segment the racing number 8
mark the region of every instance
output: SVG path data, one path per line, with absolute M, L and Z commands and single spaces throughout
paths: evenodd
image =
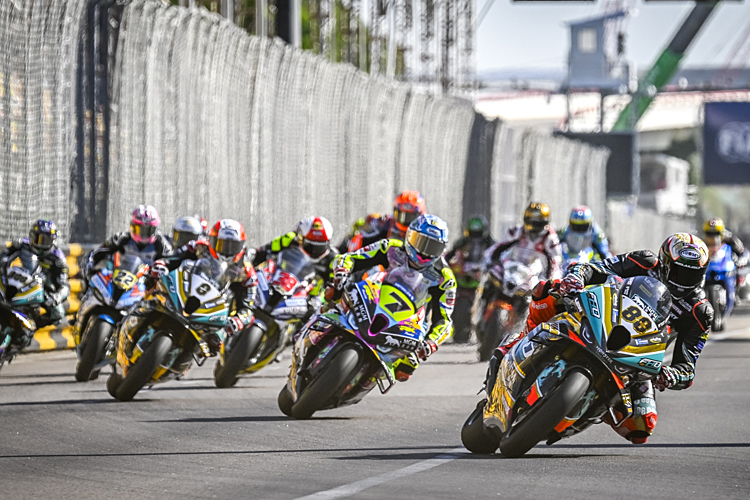
M 622 311 L 622 317 L 627 321 L 634 324 L 634 328 L 637 333 L 641 334 L 645 333 L 650 330 L 651 325 L 651 321 L 646 317 L 642 317 L 641 311 L 635 306 L 631 306 Z

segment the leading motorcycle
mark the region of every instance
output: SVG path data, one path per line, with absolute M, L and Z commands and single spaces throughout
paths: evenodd
M 118 329 L 118 345 L 114 369 L 107 382 L 108 393 L 120 401 L 130 401 L 142 387 L 180 378 L 188 372 L 194 358 L 199 367 L 209 357 L 213 356 L 204 338 L 208 335 L 225 326 L 229 311 L 227 292 L 229 284 L 226 274 L 227 265 L 210 258 L 202 258 L 196 261 L 185 261 L 176 269 L 160 278 L 151 292 L 140 303 L 130 310 Z
M 735 299 L 735 290 L 737 269 L 730 246 L 721 242 L 715 243 L 709 240 L 709 263 L 704 287 L 709 301 L 714 310 L 714 315 L 711 326 L 713 331 L 720 331 L 724 329 L 726 320 L 733 310 Z
M 75 330 L 76 353 L 79 360 L 76 367 L 75 378 L 80 382 L 96 379 L 99 375 L 101 369 L 115 362 L 116 339 L 113 334 L 131 306 L 142 300 L 145 294 L 144 277 L 149 268 L 137 255 L 117 252 L 104 261 L 104 266 L 89 281 L 87 291 L 83 297 L 76 317 Z
M 495 349 L 507 335 L 521 330 L 528 311 L 532 291 L 539 282 L 547 267 L 546 261 L 542 255 L 516 246 L 504 252 L 500 258 L 501 264 L 493 267 L 485 272 L 477 290 L 472 312 L 472 325 L 478 340 L 478 353 L 480 361 L 488 361 Z
M 377 385 L 382 393 L 388 392 L 396 382 L 393 363 L 405 356 L 417 357 L 414 353 L 425 338 L 424 321 L 430 283 L 418 272 L 407 267 L 398 267 L 388 272 L 376 273 L 359 282 L 348 285 L 342 299 L 328 312 L 314 315 L 305 325 L 294 345 L 291 367 L 286 385 L 281 390 L 278 397 L 279 408 L 286 415 L 298 419 L 308 419 L 317 411 L 350 405 L 358 402 Z
M 6 361 L 10 362 L 21 350 L 29 345 L 37 328 L 34 318 L 38 318 L 42 312 L 42 306 L 44 302 L 44 277 L 38 257 L 25 248 L 15 254 L 8 257 L 6 265 L 0 269 L 0 369 Z M 16 343 L 11 343 L 14 337 L 20 341 Z
M 240 377 L 254 373 L 261 369 L 276 358 L 287 345 L 289 340 L 302 327 L 302 321 L 308 314 L 308 294 L 313 285 L 316 270 L 313 262 L 299 247 L 290 247 L 279 253 L 275 260 L 270 260 L 258 268 L 258 296 L 252 308 L 254 318 L 252 324 L 228 339 L 222 348 L 213 373 L 216 387 L 223 388 L 234 386 Z
M 589 287 L 567 303 L 568 311 L 539 326 L 515 344 L 495 369 L 491 368 L 486 387 L 487 397 L 479 403 L 464 424 L 461 433 L 462 443 L 471 453 L 488 454 L 500 450 L 506 457 L 520 457 L 545 438 L 548 445 L 581 432 L 606 417 L 617 427 L 633 414 L 630 388 L 657 376 L 664 361 L 664 354 L 670 338 L 669 330 L 666 326 L 671 306 L 671 296 L 664 285 L 654 278 L 640 276 L 626 279 L 611 277 L 602 285 Z

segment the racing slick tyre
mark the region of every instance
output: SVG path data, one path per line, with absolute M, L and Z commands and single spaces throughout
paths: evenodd
M 721 303 L 721 296 L 724 289 L 719 285 L 711 285 L 708 290 L 708 295 L 709 301 L 714 311 L 714 315 L 712 320 L 711 329 L 715 332 L 722 331 L 724 328 L 723 315 L 724 307 Z
M 291 412 L 293 418 L 301 420 L 308 419 L 319 409 L 345 384 L 351 380 L 358 365 L 360 354 L 354 346 L 343 346 L 334 356 L 322 370 L 320 374 L 299 394 L 297 402 L 292 407 Z
M 485 430 L 483 422 L 483 413 L 487 400 L 483 399 L 477 406 L 464 423 L 461 432 L 461 437 L 462 443 L 466 449 L 472 453 L 479 454 L 493 454 L 497 449 L 500 441 L 490 433 Z
M 238 374 L 246 365 L 251 356 L 256 350 L 262 338 L 264 331 L 256 325 L 253 325 L 248 328 L 241 330 L 235 338 L 230 339 L 228 353 L 225 347 L 225 353 L 223 363 L 217 362 L 214 374 L 214 380 L 217 388 L 227 388 L 232 387 L 238 382 Z
M 508 458 L 514 458 L 522 456 L 547 436 L 574 407 L 587 392 L 590 384 L 588 376 L 579 371 L 571 371 L 551 394 L 544 397 L 537 408 L 532 409 L 531 414 L 510 429 L 500 441 L 499 446 L 501 453 Z
M 171 338 L 165 335 L 160 335 L 154 339 L 152 343 L 148 346 L 143 354 L 139 357 L 123 379 L 116 391 L 115 398 L 123 402 L 132 400 L 139 390 L 150 381 L 152 377 L 167 354 L 172 348 L 173 342 Z
M 116 373 L 113 371 L 107 380 L 106 386 L 108 392 L 113 398 L 117 398 L 116 392 L 123 379 L 121 375 Z
M 504 337 L 506 332 L 503 329 L 502 322 L 499 317 L 499 311 L 495 311 L 490 317 L 483 328 L 484 333 L 478 345 L 478 351 L 479 361 L 486 362 L 491 358 L 495 350 L 500 344 Z
M 469 342 L 471 338 L 471 309 L 473 302 L 473 297 L 459 294 L 459 295 L 456 299 L 455 306 L 452 318 L 453 320 L 454 330 L 453 339 L 454 343 L 464 344 Z
M 113 325 L 103 320 L 97 318 L 91 326 L 87 338 L 81 357 L 77 365 L 75 375 L 76 381 L 81 382 L 92 380 L 98 377 L 99 372 L 94 370 L 96 364 L 104 358 L 104 352 L 113 329 Z
M 278 405 L 280 410 L 287 416 L 292 417 L 292 407 L 294 404 L 293 398 L 286 385 L 285 385 L 279 393 L 277 400 Z

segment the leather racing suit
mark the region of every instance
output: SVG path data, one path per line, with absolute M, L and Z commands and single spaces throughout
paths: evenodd
M 142 246 L 136 243 L 132 238 L 129 232 L 119 232 L 110 237 L 98 248 L 91 253 L 89 257 L 89 269 L 92 269 L 99 262 L 117 252 L 132 255 L 136 255 L 142 259 L 144 263 L 151 265 L 155 261 L 170 256 L 173 251 L 169 239 L 159 232 L 156 233 L 155 242 Z M 91 274 L 90 270 L 87 274 Z
M 491 246 L 485 254 L 485 259 L 491 263 L 499 261 L 502 253 L 515 246 L 537 252 L 543 255 L 547 261 L 547 274 L 544 278 L 553 279 L 559 279 L 562 275 L 561 263 L 562 261 L 562 253 L 560 243 L 556 233 L 549 225 L 540 235 L 533 239 L 529 235 L 521 224 L 508 230 L 505 238 Z
M 452 316 L 456 294 L 456 281 L 453 273 L 444 258 L 441 257 L 434 263 L 419 271 L 423 277 L 432 282 L 427 292 L 430 296 L 428 310 L 431 319 L 430 329 L 424 339 L 434 342 L 438 346 L 451 336 L 453 331 Z M 336 268 L 345 268 L 350 274 L 381 265 L 388 271 L 394 268 L 408 265 L 408 258 L 401 241 L 392 239 L 383 239 L 354 252 L 340 255 L 332 266 Z M 394 363 L 394 371 L 410 376 L 418 366 L 419 362 L 417 356 L 412 353 Z
M 343 241 L 339 247 L 340 253 L 353 252 L 384 239 L 390 239 L 403 241 L 406 233 L 397 227 L 395 219 L 392 215 L 383 215 L 378 217 L 374 217 L 368 216 L 364 225 L 352 235 Z M 343 246 L 346 242 L 346 247 Z
M 672 297 L 672 305 L 669 323 L 674 339 L 674 350 L 671 365 L 662 367 L 662 371 L 671 382 L 668 387 L 673 390 L 682 390 L 691 386 L 695 376 L 695 366 L 707 339 L 713 315 L 713 310 L 702 288 L 698 287 L 683 297 Z M 597 263 L 582 263 L 573 265 L 568 272 L 577 275 L 586 286 L 604 283 L 608 275 L 616 275 L 625 278 L 636 276 L 648 276 L 662 280 L 658 273 L 659 261 L 655 254 L 648 249 L 615 256 Z M 634 414 L 618 427 L 613 427 L 617 433 L 636 444 L 644 444 L 652 433 L 657 421 L 656 401 L 652 381 L 648 380 L 632 390 Z M 543 322 L 550 320 L 555 314 L 564 311 L 563 299 L 556 291 L 557 283 L 540 283 L 533 297 L 527 326 L 521 334 L 507 340 L 498 349 L 503 355 L 527 333 Z
M 44 307 L 47 312 L 34 319 L 38 328 L 59 323 L 65 315 L 64 302 L 70 296 L 69 273 L 64 253 L 53 245 L 50 249 L 38 255 L 40 267 L 45 278 L 44 285 Z M 13 241 L 0 255 L 0 266 L 5 267 L 20 251 L 25 250 L 34 253 L 27 237 Z M 14 339 L 15 342 L 27 343 L 32 339 Z
M 561 244 L 570 245 L 569 253 L 575 253 L 589 246 L 595 251 L 599 261 L 611 257 L 608 240 L 604 232 L 596 222 L 592 222 L 587 232 L 583 234 L 571 231 L 570 226 L 566 227 L 560 238 Z M 573 241 L 579 239 L 581 241 Z

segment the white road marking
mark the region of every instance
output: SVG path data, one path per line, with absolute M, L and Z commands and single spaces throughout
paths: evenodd
M 438 455 L 434 457 L 411 465 L 406 467 L 368 478 L 328 490 L 323 491 L 295 499 L 296 500 L 330 500 L 349 497 L 369 488 L 425 471 L 452 461 L 460 456 L 459 452 L 463 452 L 467 451 L 462 447 L 458 447 L 445 454 Z

